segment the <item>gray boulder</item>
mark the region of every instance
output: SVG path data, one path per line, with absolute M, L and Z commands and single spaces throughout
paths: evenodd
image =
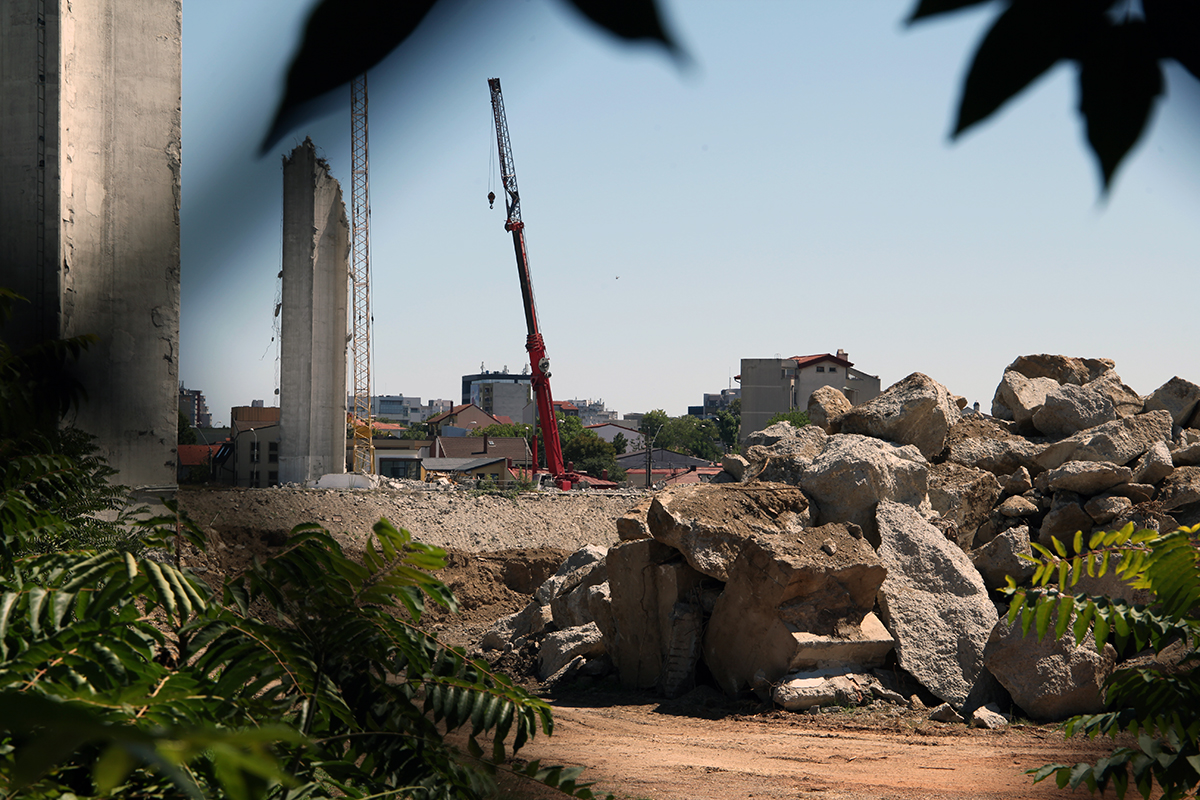
M 1087 386 L 1068 385 L 1057 385 L 1045 395 L 1042 405 L 1033 413 L 1031 421 L 1035 429 L 1048 436 L 1067 436 L 1118 418 L 1117 410 L 1108 396 Z
M 752 433 L 747 436 L 744 444 L 748 448 L 756 445 L 770 447 L 782 441 L 794 438 L 801 429 L 786 421 L 781 421 L 761 430 Z
M 937 697 L 959 708 L 966 705 L 977 683 L 986 679 L 983 667 L 983 649 L 998 616 L 979 573 L 963 551 L 953 545 L 911 507 L 883 500 L 876 511 L 881 542 L 877 552 L 888 573 L 878 595 L 882 621 L 895 639 L 899 664 Z
M 481 647 L 485 650 L 494 650 L 503 649 L 508 643 L 529 635 L 542 632 L 552 620 L 550 608 L 533 600 L 520 611 L 497 620 L 482 636 Z
M 1194 466 L 1184 466 L 1174 470 L 1172 474 L 1160 484 L 1158 492 L 1158 501 L 1163 511 L 1171 512 L 1200 502 L 1200 467 Z
M 1084 385 L 1093 381 L 1114 368 L 1115 362 L 1110 359 L 1082 358 L 1048 354 L 1021 355 L 1005 369 L 1015 371 L 1029 378 L 1050 378 L 1060 384 Z
M 589 594 L 591 589 L 596 586 L 606 584 L 607 580 L 606 562 L 602 560 L 594 564 L 583 573 L 573 588 L 558 593 L 550 602 L 553 621 L 560 630 L 583 625 L 595 619 L 591 612 Z
M 1004 493 L 1010 495 L 1022 495 L 1033 487 L 1032 478 L 1027 468 L 1020 467 L 1006 479 L 1004 486 Z
M 606 548 L 594 545 L 587 545 L 574 553 L 564 561 L 554 575 L 546 580 L 535 592 L 534 599 L 541 604 L 548 605 L 557 597 L 576 587 L 595 566 L 604 562 L 607 552 Z
M 1078 647 L 1069 629 L 1061 639 L 1054 639 L 1052 628 L 1040 642 L 1031 626 L 1030 636 L 1023 636 L 1020 622 L 1010 627 L 1004 618 L 996 624 L 988 640 L 984 658 L 987 669 L 1009 692 L 1014 702 L 1032 718 L 1047 721 L 1061 720 L 1073 715 L 1100 712 L 1104 707 L 1102 687 L 1115 665 L 1116 653 L 1111 645 L 1106 644 L 1103 653 L 1098 653 L 1091 632 Z
M 1001 488 L 995 476 L 987 471 L 951 463 L 944 463 L 929 467 L 928 494 L 932 509 L 954 525 L 955 539 L 964 550 L 970 550 L 974 540 L 975 531 L 986 520 L 1001 493 Z
M 970 559 L 980 574 L 986 586 L 990 588 L 998 588 L 1006 585 L 1006 577 L 1011 576 L 1018 585 L 1031 578 L 1035 570 L 1034 564 L 1021 558 L 1022 555 L 1031 556 L 1032 552 L 1028 527 L 1023 525 L 999 533 L 986 545 L 971 552 Z
M 1010 433 L 991 420 L 969 420 L 969 425 L 962 423 L 950 432 L 947 461 L 988 471 L 996 475 L 1010 475 L 1023 467 L 1029 472 L 1040 471 L 1036 459 L 1043 448 L 1023 438 Z
M 657 494 L 648 513 L 649 528 L 655 539 L 679 551 L 694 569 L 722 581 L 728 580 L 729 568 L 749 539 L 756 535 L 798 532 L 810 522 L 808 501 L 798 488 L 782 484 L 754 482 L 742 484 L 691 484 L 665 490 Z
M 921 373 L 913 373 L 871 400 L 853 408 L 839 418 L 840 431 L 849 434 L 860 434 L 916 446 L 927 459 L 940 454 L 945 447 L 947 435 L 951 427 L 962 419 L 961 413 L 944 386 Z
M 1093 521 L 1090 515 L 1084 510 L 1082 498 L 1075 492 L 1066 490 L 1055 493 L 1052 507 L 1043 520 L 1039 531 L 1038 540 L 1043 546 L 1052 547 L 1052 539 L 1057 538 L 1071 549 L 1075 533 L 1081 531 L 1085 538 L 1089 535 L 1093 527 Z
M 837 522 L 853 523 L 859 526 L 873 545 L 879 543 L 874 508 L 882 499 L 907 504 L 916 508 L 928 507 L 928 463 L 914 445 L 899 446 L 878 439 L 852 434 L 838 434 L 830 437 L 826 448 L 803 474 L 800 487 L 814 503 L 814 524 Z
M 595 622 L 550 633 L 544 638 L 539 651 L 539 672 L 542 679 L 553 675 L 577 657 L 591 658 L 604 655 L 606 651 L 603 637 Z
M 1108 370 L 1094 380 L 1088 383 L 1087 387 L 1106 396 L 1113 405 L 1119 417 L 1130 417 L 1142 413 L 1144 409 L 1144 401 L 1135 391 L 1124 383 L 1114 370 Z
M 1033 427 L 1033 416 L 1043 405 L 1048 394 L 1057 390 L 1060 384 L 1052 378 L 1040 377 L 1030 378 L 1010 368 L 1004 374 L 995 394 L 992 410 L 993 417 L 1015 421 L 1018 428 L 1030 431 Z
M 728 454 L 722 457 L 722 467 L 724 471 L 732 476 L 734 480 L 739 482 L 744 479 L 749 463 L 747 459 L 740 455 L 736 454 Z
M 1182 446 L 1170 452 L 1172 465 L 1176 467 L 1185 466 L 1196 466 L 1200 465 L 1200 441 Z
M 1032 516 L 1038 514 L 1040 509 L 1036 503 L 1026 497 L 1017 495 L 1006 498 L 996 509 L 1002 516 L 1010 518 L 1016 518 Z
M 1145 411 L 1166 410 L 1171 416 L 1173 424 L 1186 427 L 1200 405 L 1200 386 L 1176 376 L 1145 398 Z
M 969 723 L 971 727 L 989 730 L 1005 730 L 1009 725 L 1009 717 L 1001 713 L 999 707 L 993 703 L 976 709 L 972 714 Z
M 704 639 L 704 659 L 720 688 L 735 695 L 759 673 L 774 683 L 791 669 L 799 648 L 797 632 L 853 638 L 870 610 L 886 573 L 872 548 L 845 525 L 831 524 L 786 534 L 762 535 L 748 541 L 730 570 L 729 578 L 714 608 Z
M 1053 491 L 1069 490 L 1084 495 L 1094 495 L 1120 484 L 1131 482 L 1133 474 L 1130 468 L 1107 462 L 1091 461 L 1071 461 L 1043 474 L 1046 489 Z
M 1132 501 L 1126 497 L 1110 494 L 1102 494 L 1088 500 L 1083 506 L 1085 511 L 1097 526 L 1104 526 L 1121 516 L 1128 513 L 1132 508 Z
M 823 450 L 827 442 L 827 435 L 821 428 L 811 425 L 796 428 L 786 423 L 781 423 L 766 430 L 772 431 L 786 424 L 792 433 L 785 438 L 779 438 L 771 444 L 754 444 L 745 449 L 748 466 L 742 480 L 747 482 L 753 480 L 784 483 L 795 485 L 806 468 Z
M 1069 461 L 1105 461 L 1124 466 L 1144 454 L 1158 442 L 1170 442 L 1172 423 L 1170 413 L 1158 409 L 1131 418 L 1119 419 L 1079 433 L 1046 447 L 1037 457 L 1037 463 L 1043 469 L 1053 469 Z
M 1138 460 L 1133 470 L 1132 482 L 1142 484 L 1156 484 L 1170 475 L 1174 469 L 1173 458 L 1166 441 L 1158 441 L 1145 453 Z
M 811 424 L 822 429 L 827 433 L 831 434 L 840 432 L 840 417 L 852 409 L 852 405 L 842 392 L 832 386 L 822 386 L 813 391 L 808 401 L 807 412 Z

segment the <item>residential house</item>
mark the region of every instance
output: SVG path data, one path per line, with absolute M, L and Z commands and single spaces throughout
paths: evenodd
M 498 482 L 515 480 L 514 476 L 509 468 L 508 460 L 502 457 L 487 456 L 472 458 L 427 458 L 422 461 L 422 466 L 425 473 L 433 472 L 444 473 L 461 478 L 481 480 L 488 479 Z
M 222 447 L 222 443 L 206 444 L 177 445 L 177 482 L 182 483 L 203 483 L 213 480 L 215 476 L 215 459 Z
M 881 393 L 879 377 L 857 370 L 848 359 L 845 350 L 838 350 L 836 355 L 827 353 L 787 358 L 753 359 L 741 359 L 741 374 L 735 377 L 741 384 L 741 427 L 738 440 L 743 441 L 749 434 L 765 427 L 768 419 L 779 413 L 785 413 L 794 409 L 805 410 L 810 396 L 818 387 L 829 386 L 840 390 L 854 406 L 870 400 Z
M 648 454 L 644 449 L 616 457 L 616 461 L 618 466 L 626 471 L 626 479 L 634 486 L 644 487 L 673 479 L 690 472 L 696 473 L 698 481 L 705 475 L 710 477 L 720 472 L 721 468 L 716 466 L 710 461 L 663 448 L 655 448 Z M 649 460 L 650 480 L 647 484 L 647 464 Z
M 429 431 L 432 437 L 447 435 L 465 435 L 471 430 L 484 428 L 500 423 L 497 419 L 473 404 L 469 403 L 457 406 L 445 412 L 429 418 L 426 422 Z
M 597 436 L 605 441 L 612 443 L 618 435 L 623 436 L 627 444 L 626 452 L 643 449 L 645 446 L 643 434 L 634 427 L 613 422 L 603 422 L 605 423 L 588 425 L 585 429 L 593 431 Z
M 232 440 L 227 451 L 223 449 L 214 459 L 218 464 L 217 480 L 237 486 L 260 488 L 279 484 L 280 407 L 243 406 L 231 408 Z

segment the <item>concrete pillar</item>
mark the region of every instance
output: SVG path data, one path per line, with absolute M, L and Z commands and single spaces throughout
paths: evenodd
M 345 473 L 346 447 L 346 389 L 349 263 L 349 227 L 340 186 L 309 138 L 284 159 L 282 308 L 281 313 L 281 365 L 280 388 L 281 430 L 279 477 L 281 483 L 312 481 L 328 473 Z
M 119 471 L 117 481 L 142 489 L 172 489 L 175 483 L 178 369 L 181 34 L 181 0 L 6 0 L 0 7 L 0 282 L 28 298 L 7 333 L 19 347 L 47 337 L 93 334 L 100 338 L 83 358 L 77 373 L 90 398 L 71 423 L 95 435 L 102 455 Z

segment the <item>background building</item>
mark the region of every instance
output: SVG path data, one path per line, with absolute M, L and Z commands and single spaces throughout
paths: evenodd
M 729 409 L 733 402 L 741 398 L 741 388 L 729 388 L 722 390 L 718 393 L 704 393 L 702 406 L 688 406 L 688 414 L 706 419 L 714 419 L 718 413 Z
M 793 409 L 805 410 L 810 396 L 818 387 L 829 386 L 840 390 L 854 406 L 870 400 L 881 393 L 879 377 L 854 369 L 844 350 L 838 350 L 836 356 L 828 353 L 787 358 L 741 359 L 741 374 L 735 378 L 741 382 L 741 424 L 739 440 L 744 441 L 749 434 L 765 427 L 768 419 L 778 413 L 785 413 Z
M 202 392 L 198 390 L 189 390 L 180 382 L 178 401 L 180 412 L 188 419 L 188 423 L 191 427 L 210 428 L 212 423 L 212 416 L 208 409 L 205 398 Z
M 522 421 L 527 414 L 526 408 L 532 401 L 532 382 L 530 374 L 510 374 L 506 367 L 500 372 L 483 370 L 481 364 L 481 373 L 462 376 L 462 389 L 461 404 L 472 404 L 494 416 L 505 416 L 516 422 Z

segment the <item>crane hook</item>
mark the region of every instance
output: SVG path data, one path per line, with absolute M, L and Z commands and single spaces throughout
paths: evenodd
M 489 209 L 494 208 L 494 201 L 496 196 L 494 192 L 489 191 L 488 195 Z

